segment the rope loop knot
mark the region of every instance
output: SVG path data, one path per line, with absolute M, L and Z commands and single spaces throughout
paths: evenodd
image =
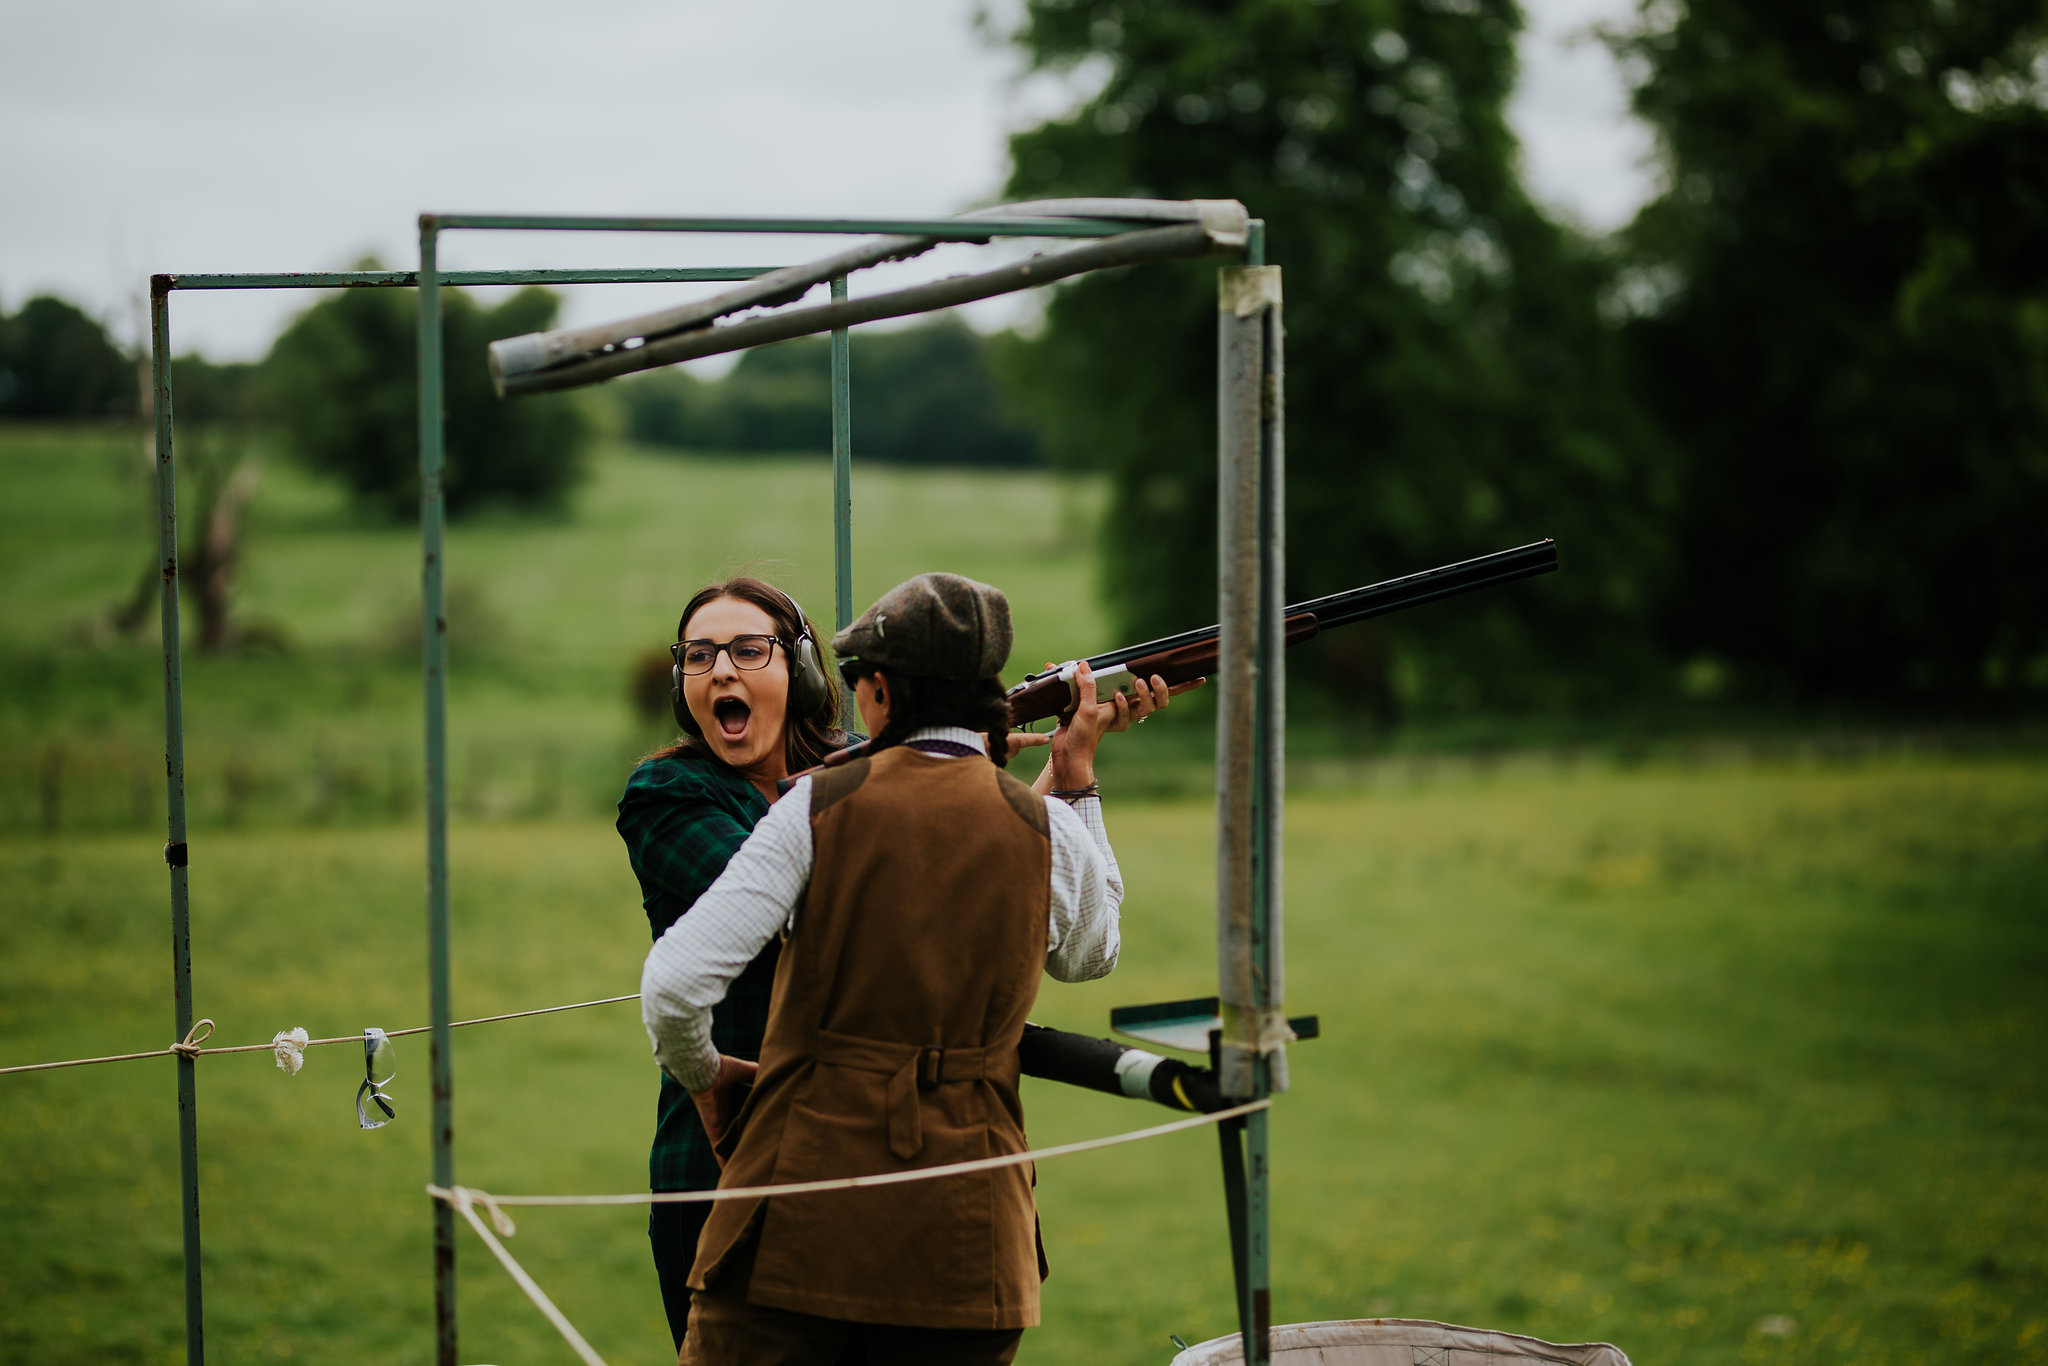
M 204 1051 L 201 1045 L 214 1033 L 215 1023 L 210 1019 L 200 1019 L 194 1023 L 182 1041 L 169 1046 L 167 1051 L 182 1057 L 195 1060 Z

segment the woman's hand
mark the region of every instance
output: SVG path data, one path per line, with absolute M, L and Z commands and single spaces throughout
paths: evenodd
M 1103 713 L 1102 734 L 1127 730 L 1131 725 L 1144 722 L 1152 713 L 1165 709 L 1169 705 L 1171 696 L 1203 684 L 1207 678 L 1199 678 L 1169 689 L 1162 676 L 1155 674 L 1149 679 L 1132 677 L 1132 695 L 1127 698 L 1120 693 L 1113 693 L 1109 702 L 1097 702 L 1098 710 Z
M 1048 737 L 1051 749 L 1050 761 L 1033 786 L 1042 796 L 1056 790 L 1069 791 L 1086 788 L 1094 783 L 1093 759 L 1103 734 L 1126 730 L 1169 705 L 1171 695 L 1201 681 L 1170 689 L 1161 676 L 1133 679 L 1131 696 L 1116 692 L 1099 701 L 1092 671 L 1084 660 L 1078 665 L 1073 679 L 1077 699 L 1073 707 L 1062 719 L 1062 724 Z
M 710 1088 L 691 1092 L 691 1098 L 696 1107 L 710 1141 L 714 1146 L 720 1141 L 738 1113 L 746 1097 L 746 1088 L 752 1085 L 758 1072 L 757 1063 L 721 1054 L 717 1074 Z M 724 1166 L 724 1157 L 719 1157 L 720 1166 Z
M 1007 736 L 1008 759 L 1014 760 L 1027 749 L 1044 746 L 1051 743 L 1053 736 L 1049 733 L 1011 730 Z

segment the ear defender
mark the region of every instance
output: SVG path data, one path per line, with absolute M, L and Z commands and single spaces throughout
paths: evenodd
M 821 652 L 804 611 L 792 596 L 783 591 L 782 596 L 788 601 L 796 616 L 801 631 L 789 655 L 792 664 L 789 692 L 789 711 L 795 717 L 807 716 L 825 706 L 830 697 L 830 686 L 822 661 Z
M 799 633 L 793 645 L 786 647 L 790 665 L 788 708 L 791 717 L 805 717 L 823 707 L 829 699 L 830 690 L 819 647 L 802 608 L 791 595 L 778 589 L 793 611 L 799 624 Z M 684 676 L 679 661 L 671 665 L 671 703 L 673 716 L 679 728 L 691 737 L 702 738 L 702 731 L 689 711 L 684 694 Z

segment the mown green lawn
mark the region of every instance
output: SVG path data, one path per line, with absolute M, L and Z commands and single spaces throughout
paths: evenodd
M 2048 773 L 2035 763 L 1930 761 L 1846 767 L 1562 771 L 1296 799 L 1289 805 L 1289 1005 L 1323 1015 L 1325 1036 L 1294 1051 L 1295 1087 L 1275 1113 L 1275 1314 L 1281 1320 L 1405 1314 L 1624 1345 L 1639 1363 L 2048 1361 L 2048 990 Z M 261 1054 L 205 1059 L 200 1090 L 209 1333 L 216 1360 L 426 1361 L 429 1338 L 424 1046 L 400 1041 L 399 1122 L 374 1134 L 354 1128 L 354 1050 L 318 1048 L 290 1079 Z M 148 1061 L 5 1079 L 0 1357 L 45 1363 L 176 1360 L 182 1352 L 173 1069 Z M 194 938 L 198 1007 L 235 1043 L 301 1024 L 320 1037 L 425 1018 L 417 833 L 391 829 L 225 832 L 194 848 Z M 1173 1332 L 1192 1341 L 1229 1330 L 1227 1255 L 1212 1138 L 1197 1133 L 1045 1164 L 1039 1188 L 1054 1274 L 1027 1362 L 1160 1362 Z M 10 910 L 0 938 L 0 1062 L 159 1046 L 170 1033 L 164 875 L 150 836 L 0 840 Z M 459 1176 L 506 1192 L 640 1189 L 654 1080 L 630 1005 L 465 1030 L 457 1041 Z M 632 990 L 645 933 L 615 837 L 597 821 L 464 825 L 455 842 L 457 1013 L 480 1014 Z M 1124 967 L 1102 984 L 1045 987 L 1038 1019 L 1100 1031 L 1110 1005 L 1201 993 L 1213 979 L 1209 811 L 1201 803 L 1116 804 L 1110 817 L 1130 886 Z M 522 1210 L 512 1248 L 610 1361 L 653 1361 L 668 1355 L 637 1210 Z M 460 1251 L 465 1361 L 567 1361 L 566 1352 L 465 1229 Z M 1032 1139 L 1045 1144 L 1149 1124 L 1166 1112 L 1031 1083 Z

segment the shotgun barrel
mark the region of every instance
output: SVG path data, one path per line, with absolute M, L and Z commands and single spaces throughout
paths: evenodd
M 1558 562 L 1555 540 L 1547 540 L 1291 605 L 1284 609 L 1284 644 L 1292 647 L 1326 630 L 1480 589 L 1556 571 Z M 1211 626 L 1093 655 L 1085 661 L 1101 683 L 1125 672 L 1145 677 L 1160 676 L 1171 686 L 1208 676 L 1216 666 L 1220 628 Z M 1030 675 L 1008 692 L 1012 726 L 1060 715 L 1073 703 L 1072 679 L 1078 664 L 1072 662 Z
M 1556 541 L 1546 539 L 1527 545 L 1286 606 L 1282 615 L 1290 620 L 1307 613 L 1316 617 L 1320 630 L 1343 625 L 1491 586 L 1558 570 Z M 1087 659 L 1093 671 L 1123 665 L 1131 660 L 1218 638 L 1219 627 L 1211 626 L 1105 652 Z M 1026 675 L 1027 684 L 1058 670 Z
M 1292 647 L 1326 630 L 1493 586 L 1556 571 L 1559 566 L 1556 542 L 1547 540 L 1299 603 L 1284 608 L 1283 643 Z M 1085 661 L 1100 683 L 1113 682 L 1121 674 L 1163 678 L 1170 687 L 1213 674 L 1219 655 L 1219 627 L 1211 626 L 1093 655 Z M 1073 678 L 1079 662 L 1070 662 L 1026 677 L 1006 694 L 1012 727 L 1061 715 L 1074 704 Z M 820 767 L 831 767 L 861 756 L 869 746 L 863 742 L 829 756 Z M 814 768 L 778 781 L 783 792 Z

